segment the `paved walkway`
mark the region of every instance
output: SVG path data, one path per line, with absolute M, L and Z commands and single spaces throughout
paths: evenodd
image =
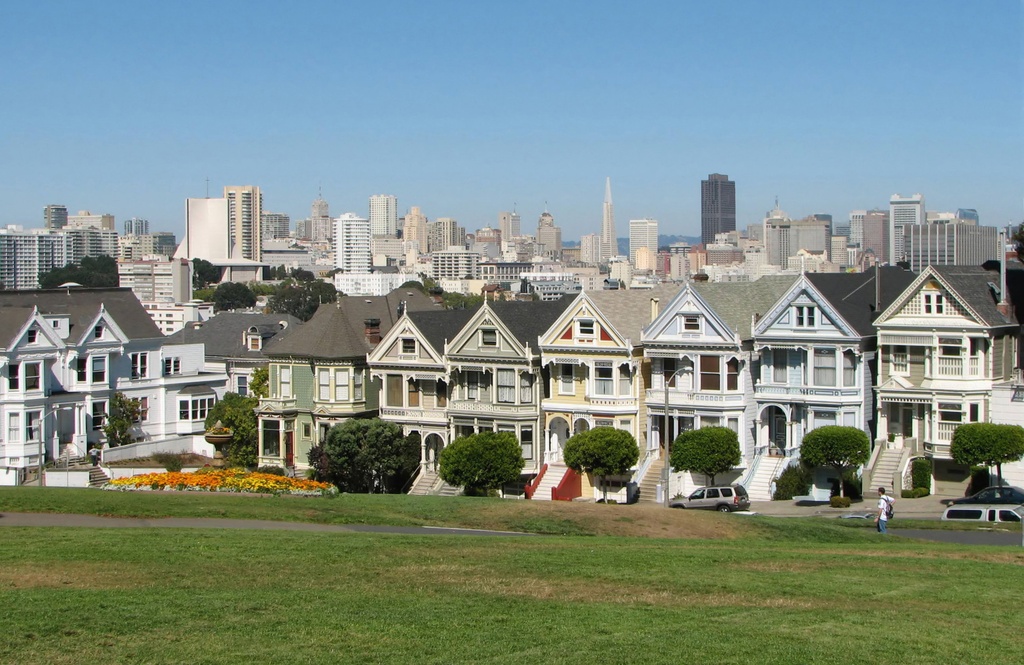
M 358 525 L 330 525 L 296 522 L 211 518 L 161 518 L 157 519 L 106 517 L 89 515 L 46 513 L 0 513 L 0 527 L 80 527 L 103 528 L 207 528 L 351 533 L 356 532 L 413 535 L 507 536 L 535 536 L 527 533 L 437 527 L 417 527 Z
M 839 517 L 845 514 L 853 514 L 862 515 L 870 512 L 872 520 L 876 511 L 877 497 L 871 497 L 853 505 L 847 509 L 831 508 L 827 502 L 819 503 L 784 501 L 756 501 L 751 504 L 751 511 L 765 515 L 785 517 L 810 516 Z M 941 502 L 949 497 L 930 496 L 921 498 L 911 499 L 896 498 L 895 507 L 896 519 L 939 519 L 946 506 Z

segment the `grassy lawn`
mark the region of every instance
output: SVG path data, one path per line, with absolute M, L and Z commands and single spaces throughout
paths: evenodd
M 1016 606 L 1016 589 L 1024 588 L 1024 554 L 1012 549 L 969 548 L 880 539 L 866 531 L 837 527 L 810 529 L 808 520 L 773 520 L 771 528 L 723 540 L 554 537 L 519 539 L 160 529 L 80 529 L 8 528 L 0 546 L 0 600 L 5 608 L 0 626 L 0 663 L 444 663 L 448 662 L 765 663 L 933 663 L 999 661 L 1020 650 L 1024 615 L 992 609 Z M 717 522 L 736 518 L 709 514 Z

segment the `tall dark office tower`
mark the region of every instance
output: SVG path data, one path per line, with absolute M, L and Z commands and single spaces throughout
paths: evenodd
M 716 234 L 736 230 L 736 211 L 735 182 L 729 180 L 727 175 L 719 174 L 710 174 L 707 180 L 701 180 L 701 221 L 702 243 L 706 245 L 713 243 Z

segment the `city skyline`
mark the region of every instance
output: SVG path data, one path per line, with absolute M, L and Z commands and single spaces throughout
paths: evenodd
M 149 220 L 152 229 L 184 235 L 185 201 L 238 184 L 260 186 L 266 209 L 303 219 L 320 190 L 337 217 L 346 212 L 367 216 L 369 196 L 383 191 L 398 197 L 400 216 L 416 205 L 432 220 L 450 216 L 470 231 L 497 224 L 498 213 L 514 209 L 527 221 L 550 209 L 568 241 L 601 231 L 603 183 L 614 179 L 617 219 L 655 218 L 664 234 L 700 235 L 700 182 L 710 173 L 726 173 L 737 185 L 737 229 L 761 221 L 775 200 L 794 218 L 822 212 L 844 221 L 852 210 L 886 208 L 893 193 L 923 193 L 931 210 L 977 209 L 984 225 L 1002 226 L 1022 220 L 1021 6 L 1006 0 L 987 4 L 985 13 L 955 2 L 862 3 L 846 6 L 740 2 L 718 7 L 654 4 L 625 10 L 610 3 L 525 4 L 489 9 L 450 3 L 397 3 L 389 9 L 300 3 L 291 9 L 244 5 L 254 33 L 236 34 L 218 28 L 239 10 L 237 3 L 187 3 L 132 13 L 117 3 L 55 11 L 24 4 L 10 9 L 11 22 L 20 26 L 1 47 L 9 55 L 32 53 L 31 66 L 4 73 L 7 104 L 0 112 L 7 133 L 0 137 L 0 223 L 40 227 L 48 204 Z M 308 18 L 314 14 L 323 35 L 357 24 L 378 47 L 353 53 L 339 40 L 308 38 Z M 412 32 L 447 44 L 445 49 L 407 50 L 389 36 Z M 234 90 L 242 83 L 272 91 L 279 104 L 243 103 Z M 69 100 L 106 99 L 110 104 L 38 104 L 55 93 Z M 354 100 L 389 98 L 395 102 L 372 114 Z M 887 94 L 893 86 L 914 88 L 914 95 Z M 77 48 L 85 32 L 96 48 Z M 906 40 L 908 24 L 921 39 Z M 318 104 L 298 103 L 315 93 Z M 262 31 L 275 39 L 251 40 Z M 702 28 L 728 24 L 726 32 Z

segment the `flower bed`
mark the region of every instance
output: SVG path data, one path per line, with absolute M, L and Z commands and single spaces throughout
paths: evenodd
M 180 491 L 241 492 L 247 493 L 282 494 L 310 496 L 319 496 L 337 494 L 337 488 L 330 484 L 309 480 L 292 478 L 270 474 L 251 472 L 240 469 L 223 469 L 203 468 L 191 473 L 179 472 L 149 473 L 125 478 L 112 479 L 102 489 L 121 491 L 152 491 L 157 490 Z

